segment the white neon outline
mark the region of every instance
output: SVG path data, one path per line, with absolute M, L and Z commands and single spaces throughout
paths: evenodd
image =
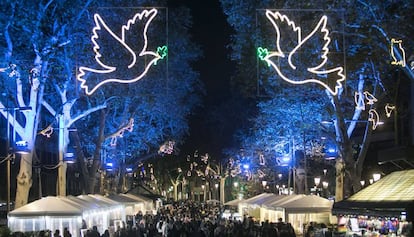
M 148 40 L 147 37 L 147 31 L 150 24 L 157 14 L 157 9 L 148 10 L 144 10 L 140 13 L 136 13 L 133 18 L 127 21 L 127 24 L 122 26 L 121 39 L 108 27 L 99 14 L 94 15 L 95 26 L 92 31 L 91 41 L 94 45 L 93 50 L 95 53 L 95 60 L 103 69 L 95 69 L 83 66 L 79 67 L 79 73 L 77 76 L 77 80 L 81 82 L 80 87 L 84 89 L 86 94 L 89 95 L 93 94 L 98 88 L 104 84 L 111 82 L 124 83 L 131 83 L 139 80 L 145 76 L 151 66 L 155 64 L 161 57 L 157 52 L 151 51 L 147 51 Z M 103 74 L 111 73 L 118 68 L 107 65 L 100 61 L 101 54 L 99 52 L 100 46 L 96 41 L 99 37 L 98 32 L 103 28 L 132 55 L 132 60 L 128 67 L 131 68 L 135 65 L 137 57 L 133 49 L 125 43 L 126 32 L 130 29 L 131 25 L 135 24 L 137 20 L 141 20 L 145 17 L 149 17 L 144 27 L 143 36 L 144 40 L 144 44 L 142 49 L 138 56 L 142 57 L 148 55 L 155 57 L 147 64 L 142 73 L 135 78 L 131 79 L 109 78 L 100 82 L 90 90 L 86 84 L 86 80 L 82 77 L 88 72 Z
M 322 16 L 317 25 L 309 35 L 308 35 L 302 40 L 301 32 L 301 28 L 296 26 L 294 22 L 289 19 L 286 15 L 283 15 L 277 11 L 273 12 L 270 10 L 266 10 L 266 16 L 271 23 L 274 27 L 276 31 L 276 47 L 277 51 L 271 52 L 264 59 L 267 63 L 273 67 L 281 78 L 286 81 L 293 84 L 297 84 L 316 83 L 322 86 L 329 91 L 332 95 L 338 95 L 339 90 L 342 86 L 341 82 L 345 80 L 345 76 L 343 73 L 344 70 L 343 67 L 338 67 L 326 70 L 320 70 L 326 63 L 328 59 L 327 55 L 329 52 L 328 46 L 329 46 L 331 40 L 329 36 L 329 31 L 326 27 L 327 21 L 327 16 Z M 298 49 L 319 30 L 324 34 L 323 38 L 325 42 L 322 48 L 322 56 L 321 54 L 322 61 L 319 65 L 312 67 L 308 67 L 307 70 L 312 73 L 317 74 L 323 74 L 334 73 L 336 72 L 339 77 L 336 81 L 336 85 L 334 91 L 325 83 L 313 78 L 310 78 L 300 81 L 291 80 L 284 75 L 277 66 L 270 58 L 275 56 L 280 57 L 285 57 L 285 55 L 281 49 L 280 44 L 280 32 L 276 20 L 285 21 L 290 27 L 291 25 L 293 31 L 297 32 L 298 36 L 298 45 L 289 53 L 288 60 L 290 66 L 294 71 L 297 67 L 292 63 L 291 59 Z
M 390 117 L 392 113 L 395 109 L 397 107 L 394 105 L 390 105 L 388 102 L 385 106 L 386 117 L 389 118 L 390 118 Z
M 376 97 L 369 92 L 368 91 L 365 91 L 363 92 L 365 99 L 366 97 L 367 103 L 365 104 L 372 105 L 376 102 L 378 101 Z
M 355 108 L 359 110 L 365 110 L 365 106 L 364 95 L 360 92 L 355 91 L 354 98 L 355 104 L 356 104 Z
M 377 126 L 382 124 L 384 123 L 380 121 L 380 118 L 378 113 L 375 109 L 371 109 L 369 110 L 369 114 L 368 121 L 371 122 L 372 122 L 372 128 L 374 131 L 377 127 Z
M 397 40 L 393 38 L 391 40 L 390 50 L 391 56 L 393 60 L 391 63 L 393 65 L 401 65 L 399 66 L 405 67 L 406 66 L 405 51 L 403 47 L 402 46 L 402 40 Z M 398 44 L 398 48 L 399 48 L 402 54 L 402 60 L 399 60 L 395 57 L 394 52 L 394 44 Z
M 265 165 L 266 165 L 264 156 L 261 152 L 259 155 L 259 164 L 264 166 Z

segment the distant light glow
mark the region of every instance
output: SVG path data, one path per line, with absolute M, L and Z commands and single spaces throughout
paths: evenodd
M 391 42 L 390 51 L 393 62 L 392 60 L 391 64 L 394 65 L 401 65 L 399 66 L 404 67 L 406 66 L 405 51 L 403 47 L 402 46 L 402 40 L 397 40 L 393 38 L 392 37 Z M 395 55 L 395 51 L 397 50 L 401 51 L 399 52 L 402 58 L 402 59 L 399 60 Z
M 294 21 L 292 21 L 286 16 L 277 11 L 273 12 L 269 10 L 266 10 L 266 16 L 276 30 L 276 51 L 272 52 L 268 52 L 267 49 L 260 47 L 257 52 L 260 59 L 265 61 L 274 68 L 279 76 L 286 81 L 293 84 L 315 83 L 321 85 L 333 95 L 337 95 L 342 85 L 341 83 L 345 80 L 344 70 L 343 67 L 337 67 L 330 69 L 324 69 L 328 58 L 329 49 L 328 47 L 331 41 L 329 35 L 329 31 L 326 27 L 327 21 L 327 16 L 322 16 L 317 25 L 306 37 L 302 39 L 301 28 L 296 26 Z M 321 49 L 321 53 L 319 57 L 322 59 L 320 63 L 316 65 L 310 65 L 305 69 L 314 74 L 324 76 L 332 73 L 336 73 L 336 83 L 334 88 L 332 88 L 327 84 L 315 78 L 308 78 L 301 80 L 296 80 L 288 78 L 281 70 L 271 59 L 273 57 L 286 58 L 285 54 L 281 48 L 280 41 L 281 36 L 278 24 L 278 22 L 287 24 L 291 29 L 293 33 L 297 33 L 297 46 L 288 54 L 288 62 L 292 70 L 296 70 L 296 66 L 292 62 L 292 56 L 299 52 L 306 42 L 318 33 L 322 35 L 325 42 Z
M 95 54 L 95 60 L 102 69 L 97 69 L 84 66 L 79 67 L 79 73 L 76 78 L 81 82 L 81 88 L 85 89 L 85 93 L 89 95 L 93 94 L 99 87 L 109 82 L 124 83 L 131 83 L 139 80 L 146 75 L 151 66 L 156 64 L 158 60 L 166 56 L 167 52 L 167 46 L 158 47 L 157 52 L 147 50 L 148 41 L 147 36 L 147 32 L 150 24 L 157 14 L 157 9 L 154 9 L 148 10 L 144 10 L 140 13 L 136 13 L 133 18 L 128 20 L 126 25 L 122 25 L 121 37 L 115 34 L 106 24 L 99 14 L 94 15 L 95 26 L 92 30 L 91 40 L 94 46 L 93 50 Z M 144 44 L 138 55 L 139 57 L 148 56 L 154 57 L 146 64 L 141 73 L 134 78 L 112 78 L 110 77 L 101 81 L 91 89 L 85 77 L 87 73 L 100 74 L 108 74 L 118 71 L 120 77 L 123 73 L 119 70 L 127 70 L 132 68 L 136 65 L 137 57 L 136 52 L 133 50 L 134 46 L 127 45 L 126 40 L 129 31 L 137 22 L 147 18 L 143 32 Z M 132 58 L 130 63 L 124 68 L 118 68 L 115 66 L 107 65 L 100 60 L 102 56 L 99 52 L 101 46 L 97 42 L 99 38 L 99 33 L 103 30 L 111 35 L 114 41 L 122 45 Z
M 243 164 L 243 168 L 247 170 L 248 169 L 250 168 L 250 165 L 248 164 Z

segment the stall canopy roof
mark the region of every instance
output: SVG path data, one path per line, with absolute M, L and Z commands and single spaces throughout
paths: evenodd
M 263 193 L 245 200 L 240 202 L 242 204 L 252 205 L 256 205 L 260 206 L 266 203 L 275 199 L 278 195 L 276 195 L 272 193 Z
M 9 216 L 13 217 L 56 216 L 80 216 L 86 211 L 115 207 L 119 206 L 120 203 L 100 195 L 81 195 L 76 197 L 72 196 L 57 196 L 51 196 L 45 197 L 27 204 L 10 212 L 9 211 Z
M 110 199 L 120 203 L 141 203 L 145 202 L 152 201 L 152 200 L 145 198 L 141 198 L 137 196 L 130 194 L 112 194 L 107 196 Z
M 238 206 L 239 203 L 245 200 L 243 199 L 235 199 L 230 201 L 229 201 L 225 203 L 224 204 L 224 205 L 229 206 Z
M 241 204 L 246 205 L 255 205 L 271 209 L 284 209 L 290 213 L 314 213 L 331 212 L 332 208 L 333 202 L 325 198 L 319 196 L 313 195 L 296 194 L 290 195 L 279 195 L 268 193 L 263 193 L 253 197 L 240 202 Z
M 414 206 L 414 169 L 409 170 L 397 171 L 382 178 L 373 184 L 368 186 L 347 199 L 334 204 L 333 209 L 333 214 L 344 214 L 367 215 L 386 215 L 399 216 L 403 212 L 407 212 L 407 218 L 411 217 L 412 218 Z
M 333 204 L 333 202 L 325 198 L 319 197 L 321 196 L 311 195 L 295 195 L 300 197 L 296 198 L 295 198 L 290 201 L 280 204 L 280 207 L 285 209 L 287 213 L 314 213 L 331 212 Z
M 35 201 L 14 210 L 9 213 L 9 216 L 19 217 L 30 216 L 82 216 L 82 210 L 80 207 L 71 204 L 60 197 L 48 196 Z

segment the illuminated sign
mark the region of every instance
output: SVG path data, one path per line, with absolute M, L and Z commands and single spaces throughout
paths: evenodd
M 85 93 L 89 95 L 93 94 L 99 87 L 107 83 L 132 83 L 138 81 L 146 75 L 151 66 L 156 65 L 157 61 L 165 57 L 168 51 L 166 46 L 158 47 L 156 52 L 147 50 L 148 43 L 147 32 L 151 23 L 158 13 L 155 8 L 150 10 L 144 10 L 140 13 L 136 13 L 132 18 L 128 20 L 126 24 L 121 27 L 121 36 L 119 36 L 112 31 L 99 14 L 94 15 L 95 26 L 92 30 L 91 40 L 94 46 L 93 50 L 95 54 L 95 60 L 100 68 L 92 68 L 84 66 L 79 67 L 79 71 L 77 78 L 81 83 L 81 88 L 85 89 Z M 143 45 L 133 45 L 132 42 L 136 44 L 137 36 L 135 35 L 137 30 L 142 28 L 141 24 L 145 24 L 142 31 L 142 39 L 139 38 Z M 87 77 L 93 77 L 98 78 L 96 86 L 93 82 L 87 82 Z M 100 50 L 106 50 L 105 52 L 115 53 L 117 57 L 113 57 L 113 55 L 102 55 Z M 112 45 L 113 48 L 108 49 L 109 46 L 102 46 L 104 40 L 99 37 L 103 35 L 104 39 L 111 42 L 104 42 L 108 45 Z M 119 58 L 129 60 L 129 64 L 121 64 Z M 135 49 L 142 47 L 138 54 Z M 114 49 L 120 49 L 120 50 L 113 52 Z
M 393 62 L 392 60 L 391 64 L 394 65 L 399 65 L 403 67 L 407 66 L 406 65 L 405 55 L 405 51 L 403 47 L 402 46 L 402 40 L 391 39 L 391 44 L 390 51 Z M 399 54 L 399 55 L 401 58 L 402 59 L 398 59 L 395 54 Z
M 282 14 L 278 11 L 274 12 L 266 9 L 266 17 L 272 24 L 276 32 L 276 51 L 270 51 L 266 48 L 260 47 L 257 50 L 258 57 L 276 70 L 277 74 L 284 80 L 293 84 L 298 84 L 315 83 L 321 85 L 333 95 L 337 95 L 345 78 L 343 67 L 328 68 L 327 62 L 328 60 L 329 47 L 331 40 L 329 36 L 329 31 L 326 27 L 327 21 L 327 16 L 322 16 L 315 28 L 305 37 L 302 40 L 302 31 L 300 27 L 296 26 L 295 22 L 290 20 L 287 16 Z M 297 39 L 293 39 L 297 44 L 289 54 L 285 56 L 285 51 L 282 50 L 281 39 L 284 35 L 280 33 L 279 25 L 289 29 L 291 34 L 284 37 L 289 37 L 293 34 L 297 36 Z M 313 52 L 319 52 L 314 57 L 313 64 L 308 63 L 308 66 L 304 60 L 301 64 L 294 65 L 294 61 L 299 60 L 301 52 L 306 49 L 309 50 L 311 46 Z M 282 60 L 287 61 L 289 68 L 285 73 L 278 65 Z M 303 76 L 298 79 L 298 76 L 293 77 L 287 76 L 293 73 L 297 73 L 299 75 L 306 70 L 311 75 L 307 76 Z M 316 39 L 320 38 L 323 43 L 317 46 L 317 50 L 314 50 L 315 45 L 308 42 Z M 336 81 L 334 83 L 326 83 L 320 80 L 323 78 L 329 78 Z M 273 56 L 278 58 L 278 64 L 272 60 Z

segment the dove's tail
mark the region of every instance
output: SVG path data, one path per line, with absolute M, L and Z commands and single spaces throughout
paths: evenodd
M 101 78 L 104 74 L 106 79 L 108 77 L 108 73 L 113 72 L 113 69 L 101 70 L 92 69 L 87 67 L 80 67 L 79 69 L 79 73 L 77 76 L 77 80 L 81 83 L 80 86 L 83 90 L 84 89 L 86 94 L 89 95 L 93 94 L 100 86 L 110 81 L 103 79 L 101 79 Z M 87 74 L 91 74 L 91 78 L 86 78 L 90 75 Z
M 344 70 L 343 67 L 336 67 L 336 68 L 325 70 L 308 70 L 311 72 L 315 74 L 322 75 L 330 75 L 329 81 L 330 80 L 331 81 L 335 80 L 335 83 L 326 83 L 319 80 L 313 79 L 302 81 L 305 82 L 314 82 L 320 84 L 328 90 L 330 94 L 335 95 L 337 95 L 343 86 L 342 84 L 343 84 L 346 78 L 344 74 Z

